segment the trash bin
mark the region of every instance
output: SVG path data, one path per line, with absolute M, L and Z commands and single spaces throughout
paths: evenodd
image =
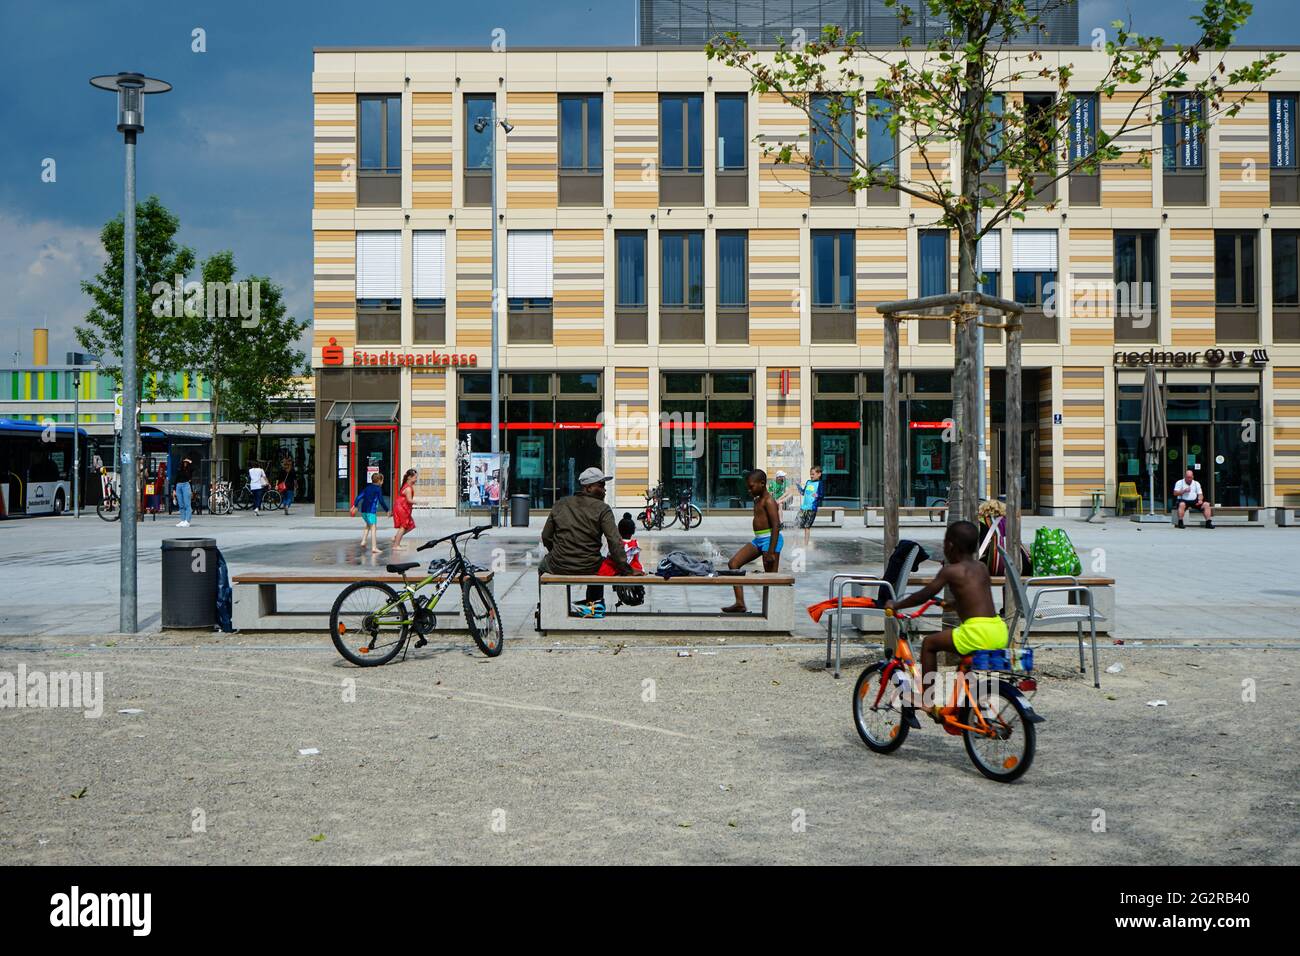
M 216 602 L 218 578 L 218 553 L 216 540 L 209 538 L 164 539 L 161 544 L 161 594 L 162 598 L 161 623 L 163 628 L 212 628 L 216 623 Z
M 512 527 L 528 527 L 529 521 L 530 496 L 526 494 L 512 494 L 510 498 L 510 514 Z

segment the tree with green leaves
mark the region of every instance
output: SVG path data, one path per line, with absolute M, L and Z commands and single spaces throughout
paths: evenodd
M 186 322 L 166 311 L 160 316 L 153 307 L 156 288 L 171 288 L 179 274 L 183 279 L 194 269 L 196 260 L 193 250 L 176 242 L 179 220 L 155 195 L 137 205 L 137 262 L 136 267 L 137 339 L 136 360 L 142 401 L 174 397 L 176 392 L 173 374 L 186 368 L 189 355 Z M 95 279 L 81 282 L 82 291 L 92 298 L 93 306 L 75 332 L 80 348 L 104 359 L 103 369 L 121 382 L 123 323 L 123 269 L 124 229 L 123 218 L 120 214 L 103 226 L 100 236 L 106 259 Z
M 1032 14 L 1023 0 L 886 0 L 906 28 L 923 3 L 931 21 L 945 26 L 921 51 L 905 40 L 895 51 L 863 47 L 860 34 L 829 27 L 814 43 L 754 51 L 735 32 L 716 38 L 705 47 L 708 57 L 748 73 L 755 93 L 774 94 L 809 117 L 808 141 L 762 143 L 763 154 L 778 163 L 842 180 L 849 189 L 890 188 L 937 208 L 936 224 L 956 231 L 958 239 L 958 293 L 978 292 L 977 249 L 979 238 L 1010 220 L 1019 220 L 1048 186 L 1077 172 L 1094 173 L 1104 164 L 1123 160 L 1149 165 L 1154 148 L 1175 148 L 1223 117 L 1234 117 L 1275 68 L 1280 53 L 1229 60 L 1228 47 L 1253 10 L 1249 0 L 1206 0 L 1193 20 L 1199 36 L 1192 44 L 1168 46 L 1161 37 L 1139 35 L 1119 20 L 1112 23 L 1113 37 L 1093 47 L 1105 56 L 1100 80 L 1083 83 L 1065 51 L 1049 60 L 1035 49 L 1007 47 L 1005 39 L 1034 34 L 1051 3 Z M 961 321 L 955 327 L 953 393 L 958 453 L 953 456 L 949 495 L 953 517 L 975 520 L 979 494 L 973 487 L 980 453 L 974 436 L 976 323 Z M 1071 123 L 1081 92 L 1130 105 L 1120 123 L 1087 137 L 1071 136 Z M 892 157 L 861 148 L 869 122 L 886 125 L 895 144 Z M 1134 133 L 1169 127 L 1160 147 L 1135 145 Z M 1051 103 L 1035 98 L 1032 105 L 1004 95 L 1029 88 L 1053 91 Z M 927 161 L 927 147 L 956 155 L 948 165 Z M 987 181 L 1002 170 L 1006 176 L 1001 188 Z
M 244 280 L 252 285 L 258 300 L 257 318 L 253 324 L 237 319 L 227 324 L 219 338 L 227 350 L 219 362 L 225 370 L 219 383 L 227 419 L 249 425 L 256 432 L 255 457 L 262 459 L 261 438 L 265 425 L 279 419 L 282 401 L 298 396 L 298 377 L 311 374 L 307 356 L 296 346 L 308 323 L 287 314 L 282 288 L 264 276 L 252 276 Z

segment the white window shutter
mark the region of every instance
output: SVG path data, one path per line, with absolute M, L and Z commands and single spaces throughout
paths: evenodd
M 553 298 L 553 233 L 548 230 L 510 230 L 507 236 L 507 296 L 513 298 Z
M 1019 230 L 1013 230 L 1013 270 L 1018 271 L 1040 272 L 1045 271 L 1058 271 L 1057 243 L 1057 234 L 1055 230 Z
M 446 299 L 445 231 L 415 231 L 413 235 L 413 298 Z
M 1001 231 L 995 230 L 985 235 L 979 240 L 978 249 L 979 260 L 977 265 L 982 272 L 1001 272 Z
M 400 261 L 401 233 L 397 231 L 357 232 L 356 237 L 356 298 L 401 298 L 401 274 Z

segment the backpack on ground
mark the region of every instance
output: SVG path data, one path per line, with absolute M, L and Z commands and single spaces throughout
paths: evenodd
M 673 577 L 686 576 L 711 576 L 714 572 L 712 563 L 692 556 L 681 551 L 671 551 L 658 564 L 655 573 L 666 580 Z
M 1033 571 L 1035 576 L 1067 575 L 1078 576 L 1083 572 L 1081 562 L 1065 530 L 1058 528 L 1040 528 L 1036 533 L 1031 552 Z
M 644 604 L 646 593 L 645 587 L 641 585 L 614 585 L 613 589 L 618 599 L 617 605 L 635 607 Z
M 990 520 L 982 519 L 980 523 L 980 537 L 981 543 L 976 557 L 985 564 L 991 577 L 1005 576 L 1005 567 L 999 548 L 1005 550 L 1007 546 L 1005 517 L 997 517 Z M 1019 573 L 1023 576 L 1031 576 L 1034 572 L 1030 551 L 1021 543 Z

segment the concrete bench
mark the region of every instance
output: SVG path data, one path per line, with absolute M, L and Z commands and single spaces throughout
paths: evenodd
M 813 524 L 814 528 L 826 527 L 837 528 L 843 527 L 845 516 L 845 510 L 841 508 L 834 508 L 832 509 L 820 509 L 815 518 Z M 797 518 L 794 525 L 797 530 Z
M 1275 510 L 1276 523 L 1278 527 L 1282 527 L 1295 526 L 1300 523 L 1300 510 L 1292 507 L 1277 507 Z
M 1214 519 L 1216 523 L 1223 517 L 1235 518 L 1245 516 L 1245 524 L 1251 526 L 1266 526 L 1268 509 L 1262 506 L 1220 506 L 1214 505 L 1213 510 Z M 1183 521 L 1185 522 L 1203 517 L 1200 512 L 1189 507 Z M 1176 522 L 1177 518 L 1176 507 L 1170 519 Z
M 932 506 L 900 506 L 899 511 L 900 525 L 944 525 L 948 509 L 948 505 L 934 505 Z M 884 527 L 884 509 L 877 507 L 865 508 L 863 514 L 864 526 Z
M 330 611 L 337 596 L 348 584 L 361 581 L 380 581 L 400 590 L 404 578 L 394 574 L 334 574 L 253 573 L 232 576 L 233 604 L 233 626 L 240 631 L 328 631 L 330 626 Z M 279 610 L 277 588 L 281 586 L 329 586 L 328 605 L 324 610 L 286 611 Z M 465 632 L 467 628 L 460 606 L 460 592 L 458 579 L 444 596 L 435 611 L 439 624 L 435 632 Z M 477 576 L 493 591 L 492 572 L 483 572 Z M 435 588 L 431 585 L 422 592 L 431 596 Z M 412 575 L 408 580 L 417 582 L 423 578 Z
M 1090 587 L 1098 617 L 1097 630 L 1098 634 L 1108 634 L 1115 624 L 1115 578 L 1092 576 L 1078 576 L 1078 584 Z M 859 614 L 859 630 L 864 633 L 884 633 L 884 616 L 879 614 Z M 1033 628 L 1033 633 L 1075 633 L 1075 625 L 1071 623 L 1056 624 L 1036 623 Z M 932 582 L 933 576 L 913 574 L 909 579 L 909 593 L 926 586 Z M 1074 583 L 1067 578 L 1045 578 L 1028 584 L 1028 588 L 1055 586 Z M 992 580 L 995 606 L 999 606 L 1006 579 L 996 575 Z M 937 609 L 923 617 L 938 619 L 941 615 Z
M 793 626 L 794 594 L 794 575 L 785 573 L 753 572 L 742 576 L 678 577 L 666 579 L 650 574 L 621 576 L 539 574 L 540 603 L 538 629 L 544 633 L 552 631 L 576 631 L 606 634 L 627 632 L 728 633 L 790 633 Z M 585 618 L 573 613 L 573 600 L 585 598 L 585 585 L 603 585 L 608 589 L 615 585 L 623 586 L 640 585 L 647 589 L 646 601 L 642 606 L 615 608 L 616 599 L 612 591 L 606 590 L 606 615 L 601 619 Z M 710 599 L 709 610 L 697 611 L 675 607 L 656 610 L 654 606 L 655 591 L 673 589 L 697 599 L 706 596 Z M 749 591 L 760 589 L 761 601 L 757 610 L 752 599 L 758 595 L 747 595 L 748 612 L 741 614 L 724 614 L 718 609 L 734 600 L 730 590 L 734 586 L 742 586 Z M 576 587 L 581 591 L 577 596 L 571 593 Z M 714 590 L 701 592 L 702 587 Z

